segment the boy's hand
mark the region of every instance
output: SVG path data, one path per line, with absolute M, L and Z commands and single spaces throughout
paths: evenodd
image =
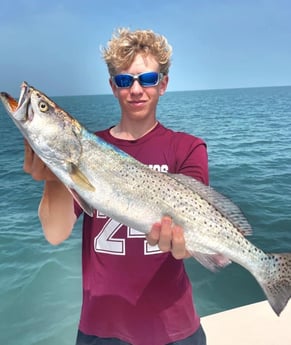
M 173 223 L 171 218 L 167 216 L 162 218 L 161 223 L 155 223 L 152 227 L 150 232 L 147 236 L 147 240 L 149 244 L 153 246 L 158 245 L 161 251 L 166 252 L 171 251 L 173 256 L 177 259 L 182 259 L 187 258 L 191 256 L 186 249 L 185 242 L 184 233 L 182 228 L 174 224 Z

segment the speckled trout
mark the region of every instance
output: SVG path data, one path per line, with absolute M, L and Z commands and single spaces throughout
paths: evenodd
M 213 189 L 189 177 L 158 172 L 139 162 L 119 149 L 109 144 L 86 129 L 77 121 L 44 94 L 24 82 L 21 88 L 20 98 L 18 102 L 5 92 L 1 92 L 1 99 L 11 118 L 36 153 L 51 170 L 66 186 L 87 214 L 92 215 L 96 209 L 119 222 L 147 234 L 152 225 L 166 215 L 172 217 L 174 223 L 181 226 L 184 230 L 187 250 L 203 265 L 213 271 L 233 261 L 247 269 L 257 280 L 276 314 L 280 315 L 291 296 L 291 253 L 266 254 L 244 237 L 252 233 L 251 227 L 239 208 L 227 198 Z

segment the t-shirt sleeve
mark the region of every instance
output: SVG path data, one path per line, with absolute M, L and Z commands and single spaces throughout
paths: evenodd
M 179 137 L 176 147 L 176 173 L 180 173 L 189 176 L 193 177 L 198 180 L 207 185 L 209 184 L 208 160 L 207 147 L 205 142 L 201 139 L 190 135 L 185 134 Z
M 81 217 L 80 216 L 83 212 L 83 210 L 78 203 L 74 200 L 74 212 L 77 218 Z

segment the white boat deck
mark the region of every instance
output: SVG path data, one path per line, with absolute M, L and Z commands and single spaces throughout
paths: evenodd
M 207 345 L 291 345 L 291 303 L 289 303 L 278 318 L 269 305 L 267 301 L 257 303 L 211 315 L 202 318 L 201 322 L 207 336 Z

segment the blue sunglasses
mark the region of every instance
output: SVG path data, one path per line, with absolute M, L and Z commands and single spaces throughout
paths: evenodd
M 136 79 L 142 87 L 152 87 L 158 85 L 163 76 L 163 74 L 162 73 L 152 72 L 145 72 L 137 75 L 127 74 L 119 74 L 111 77 L 117 87 L 120 88 L 130 88 L 133 84 Z

